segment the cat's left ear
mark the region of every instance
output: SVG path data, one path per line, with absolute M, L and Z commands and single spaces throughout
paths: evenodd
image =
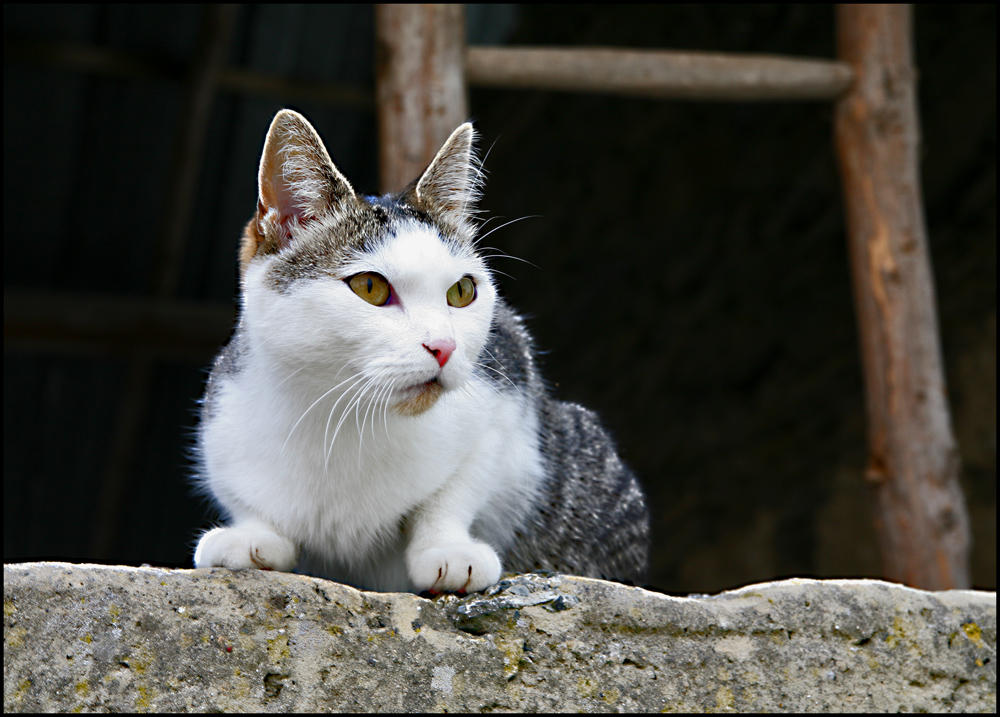
M 475 204 L 479 196 L 480 170 L 473 148 L 476 133 L 471 123 L 465 123 L 458 127 L 447 140 L 416 183 L 406 194 L 405 198 L 436 216 L 449 228 L 453 229 L 461 239 L 471 240 L 476 231 L 472 221 L 476 212 Z

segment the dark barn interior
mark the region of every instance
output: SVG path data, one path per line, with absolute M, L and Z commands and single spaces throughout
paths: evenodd
M 598 410 L 649 493 L 654 518 L 652 588 L 675 593 L 708 592 L 781 577 L 880 577 L 869 486 L 865 482 L 865 402 L 830 103 L 681 101 L 581 93 L 471 88 L 470 105 L 488 175 L 481 206 L 498 229 L 483 243 L 518 260 L 495 258 L 503 293 L 528 319 L 555 394 Z M 270 119 L 282 106 L 298 109 L 317 127 L 339 167 L 364 191 L 378 191 L 374 59 L 374 12 L 371 6 L 240 6 L 217 89 L 210 97 L 202 143 L 179 130 L 192 108 L 187 69 L 199 49 L 200 7 L 81 5 L 4 6 L 4 276 L 5 280 L 4 561 L 53 560 L 190 567 L 194 540 L 218 516 L 190 490 L 188 452 L 207 366 L 233 326 L 238 235 L 255 207 L 257 160 Z M 962 459 L 961 479 L 973 529 L 972 584 L 989 590 L 996 586 L 996 5 L 915 6 L 914 37 L 920 117 L 922 186 L 951 416 Z M 834 8 L 826 5 L 468 6 L 466 16 L 469 44 L 627 47 L 834 57 Z

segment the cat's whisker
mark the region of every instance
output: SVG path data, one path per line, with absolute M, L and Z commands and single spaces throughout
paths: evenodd
M 388 433 L 388 421 L 389 399 L 393 393 L 397 382 L 396 379 L 392 379 L 386 386 L 382 397 L 380 397 L 381 403 L 381 408 L 384 430 Z M 373 415 L 373 438 L 374 436 L 374 424 L 375 418 Z
M 511 387 L 520 392 L 520 389 L 514 381 L 502 370 L 488 365 L 482 362 L 475 362 L 475 365 L 486 370 L 489 370 L 509 383 Z M 483 352 L 499 365 L 500 363 L 496 356 L 486 348 L 484 348 Z
M 484 380 L 480 382 L 480 383 L 498 396 L 503 396 L 503 392 L 496 386 L 492 385 L 492 381 Z
M 358 402 L 363 394 L 367 379 L 363 376 L 349 388 L 354 389 L 361 382 L 361 387 L 353 395 L 342 411 L 330 441 L 329 448 L 326 449 L 325 438 L 323 447 L 326 451 L 325 460 L 325 465 L 328 467 L 333 448 L 341 427 L 354 408 L 356 413 L 356 407 Z M 331 411 L 328 421 L 332 420 L 333 412 Z
M 348 392 L 355 388 L 360 383 L 364 381 L 364 374 L 359 372 L 334 387 L 335 389 L 353 380 L 353 383 L 344 390 L 331 407 L 329 412 L 324 435 L 324 446 L 332 416 L 335 411 L 338 404 L 347 396 Z
M 501 258 L 519 261 L 527 264 L 535 268 L 540 268 L 535 264 L 525 259 L 504 252 L 496 247 L 488 247 L 478 248 L 477 246 L 477 251 L 485 258 L 490 259 Z M 484 249 L 496 252 L 494 253 L 487 254 L 483 252 Z
M 332 392 L 336 390 L 345 383 L 351 380 L 350 378 L 333 387 L 325 392 L 318 398 L 304 411 L 296 422 L 289 431 L 279 453 L 279 457 L 282 455 L 285 448 L 292 435 L 298 426 L 310 411 L 321 401 Z M 337 406 L 335 402 L 334 407 Z
M 298 373 L 306 368 L 306 366 L 302 366 L 292 372 L 278 383 L 277 386 L 281 386 L 285 384 L 289 380 L 295 376 Z
M 396 381 L 397 380 L 393 379 L 387 384 L 384 401 L 383 399 L 380 406 L 382 415 L 383 429 L 388 434 L 388 419 L 389 401 L 395 389 Z
M 379 409 L 383 407 L 387 401 L 387 397 L 390 393 L 394 382 L 391 380 L 387 382 L 383 380 L 385 376 L 391 373 L 389 369 L 385 369 L 378 376 L 379 385 L 376 388 L 374 393 L 369 401 L 362 424 L 362 430 L 368 419 L 369 409 L 371 413 L 371 431 L 373 443 L 377 441 L 376 426 Z M 359 441 L 359 459 L 360 461 L 361 445 Z
M 465 384 L 458 389 L 478 404 L 481 410 L 488 413 L 490 407 L 482 403 L 481 397 L 477 395 L 475 391 L 472 390 L 468 384 Z M 495 392 L 495 388 L 491 387 Z
M 492 229 L 485 234 L 477 238 L 475 242 L 477 246 L 481 241 L 494 232 L 525 219 L 534 218 L 540 218 L 542 215 L 526 215 L 512 220 Z
M 360 405 L 362 399 L 368 391 L 372 383 L 372 378 L 367 378 L 358 395 L 356 400 L 353 402 L 352 407 L 354 414 L 356 430 L 360 436 L 361 433 L 360 416 Z
M 491 267 L 490 271 L 491 275 L 498 275 L 506 277 L 514 281 L 518 280 L 516 277 L 510 274 Z
M 376 384 L 373 395 L 368 400 L 362 420 L 361 428 L 359 432 L 359 458 L 363 443 L 364 427 L 368 419 L 369 412 L 371 412 L 372 422 L 371 426 L 372 430 L 372 437 L 373 441 L 378 440 L 375 431 L 375 425 L 378 406 L 387 389 L 387 385 L 382 382 L 382 378 L 391 371 L 387 367 L 371 378 L 370 384 Z
M 488 224 L 494 220 L 499 218 L 501 217 L 496 216 L 492 216 L 487 218 L 479 225 L 479 229 L 482 230 Z
M 372 401 L 373 405 L 371 429 L 373 442 L 377 440 L 376 427 L 379 412 L 381 412 L 383 421 L 384 430 L 388 433 L 388 428 L 387 411 L 389 399 L 394 389 L 395 383 L 395 379 L 391 379 L 384 384 Z
M 364 381 L 364 376 L 359 374 L 354 374 L 355 381 L 348 387 L 331 407 L 327 420 L 325 428 L 323 441 L 321 449 L 325 454 L 324 466 L 328 467 L 329 463 L 329 459 L 332 452 L 337 433 L 341 424 L 338 422 L 336 430 L 330 440 L 329 449 L 327 449 L 326 438 L 329 432 L 329 427 L 338 404 L 347 396 L 348 392 L 358 386 L 358 384 Z M 350 404 L 354 401 L 353 397 L 344 408 L 341 422 L 343 419 L 343 415 L 347 415 L 350 409 Z
M 375 413 L 378 402 L 385 389 L 385 385 L 381 379 L 393 370 L 389 367 L 385 367 L 373 374 L 369 374 L 368 378 L 358 398 L 355 408 L 355 420 L 358 431 L 359 445 L 359 461 L 363 445 L 364 430 L 370 412 L 372 416 L 373 440 L 375 439 L 374 428 Z M 361 414 L 361 402 L 363 398 L 365 402 L 364 411 Z M 361 422 L 358 426 L 359 417 Z
M 377 377 L 368 374 L 366 381 L 359 394 L 354 406 L 356 427 L 358 435 L 359 447 L 359 453 L 363 442 L 364 430 L 368 414 L 374 399 L 374 395 L 378 390 Z
M 510 386 L 512 388 L 519 391 L 519 387 L 502 371 L 493 367 L 480 362 L 475 362 L 474 365 L 484 370 L 489 371 L 496 375 L 500 378 L 507 382 Z

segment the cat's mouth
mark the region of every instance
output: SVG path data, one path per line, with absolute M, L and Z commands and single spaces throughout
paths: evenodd
M 435 376 L 431 380 L 411 386 L 403 390 L 402 399 L 393 406 L 397 413 L 406 416 L 414 416 L 419 415 L 433 406 L 443 392 L 443 387 L 439 381 L 439 377 Z

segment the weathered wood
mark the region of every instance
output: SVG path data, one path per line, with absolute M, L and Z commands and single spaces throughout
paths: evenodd
M 876 523 L 885 577 L 928 590 L 969 587 L 970 524 L 958 477 L 960 462 L 951 427 L 940 352 L 933 282 L 924 221 L 917 156 L 919 137 L 914 68 L 911 57 L 911 8 L 903 5 L 840 5 L 838 11 L 838 56 L 853 67 L 856 79 L 850 91 L 836 105 L 835 132 L 845 196 L 850 250 L 865 379 L 870 459 L 867 474 L 876 492 Z
M 835 99 L 851 84 L 852 72 L 847 64 L 830 60 L 751 55 L 599 48 L 489 47 L 469 47 L 466 56 L 466 77 L 471 86 L 595 92 L 677 99 L 748 101 L 786 99 L 800 100 Z
M 398 191 L 417 178 L 456 127 L 469 118 L 464 69 L 464 11 L 462 5 L 409 5 L 378 5 L 376 9 L 376 95 L 380 159 L 380 179 L 383 192 Z

